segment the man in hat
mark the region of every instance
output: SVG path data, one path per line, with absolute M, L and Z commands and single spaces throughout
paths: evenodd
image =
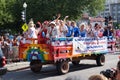
M 49 25 L 50 29 L 47 33 L 47 37 L 57 37 L 58 35 L 58 30 L 56 26 L 56 24 L 53 20 L 52 23 L 51 21 Z

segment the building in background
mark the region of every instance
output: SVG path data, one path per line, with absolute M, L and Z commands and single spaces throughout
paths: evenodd
M 113 21 L 119 23 L 120 23 L 120 0 L 106 0 L 105 7 L 104 11 L 99 14 L 99 15 L 103 17 L 107 17 L 112 16 Z
M 110 9 L 111 13 L 110 15 L 113 17 L 113 21 L 114 20 L 119 23 L 120 23 L 120 3 L 114 3 L 113 5 L 112 3 Z

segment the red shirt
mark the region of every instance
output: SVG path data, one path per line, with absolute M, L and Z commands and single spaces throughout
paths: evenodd
M 38 43 L 41 44 L 41 43 L 44 44 L 46 43 L 46 39 L 42 34 L 42 32 L 44 32 L 46 36 L 47 32 L 47 29 L 43 29 L 42 31 L 38 33 Z

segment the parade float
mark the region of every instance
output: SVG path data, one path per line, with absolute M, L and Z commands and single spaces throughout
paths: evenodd
M 51 64 L 55 65 L 57 70 L 59 74 L 64 74 L 68 72 L 70 67 L 69 64 L 69 62 L 72 62 L 73 65 L 77 65 L 79 64 L 81 60 L 85 59 L 89 59 L 96 60 L 97 65 L 100 66 L 104 65 L 105 63 L 105 58 L 104 53 L 105 55 L 108 51 L 107 44 L 107 38 L 105 37 L 100 38 L 96 39 L 97 38 L 92 38 L 84 37 L 86 38 L 76 37 L 60 37 L 58 38 L 52 38 L 48 39 L 44 38 L 39 40 L 44 41 L 46 42 L 44 43 L 39 43 L 41 44 L 36 43 L 37 41 L 37 39 L 25 39 L 27 40 L 23 43 L 21 42 L 19 46 L 19 58 L 29 61 L 30 61 L 30 67 L 33 72 L 37 73 L 41 70 L 43 65 Z

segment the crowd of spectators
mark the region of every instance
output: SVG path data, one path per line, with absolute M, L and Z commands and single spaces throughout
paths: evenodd
M 4 56 L 7 57 L 5 58 L 10 60 L 11 59 L 17 59 L 18 57 L 18 49 L 19 43 L 22 37 L 21 35 L 11 35 L 8 33 L 5 34 L 0 36 L 0 54 L 4 54 Z

